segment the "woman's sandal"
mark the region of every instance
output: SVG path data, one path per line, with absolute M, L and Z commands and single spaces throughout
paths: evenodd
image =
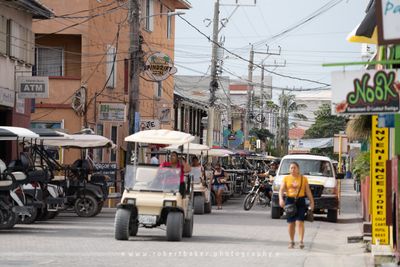
M 290 242 L 288 247 L 289 249 L 293 249 L 295 246 L 295 242 L 291 241 L 293 242 Z
M 304 249 L 304 247 L 305 247 L 303 242 L 300 242 L 300 246 L 299 244 L 300 249 Z

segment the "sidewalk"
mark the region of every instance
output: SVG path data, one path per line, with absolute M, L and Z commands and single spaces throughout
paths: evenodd
M 349 236 L 362 236 L 362 220 L 360 212 L 361 210 L 360 206 L 359 195 L 354 191 L 352 179 L 341 180 L 342 184 L 341 195 L 341 208 L 338 223 L 319 223 L 318 229 L 312 237 L 312 244 L 308 254 L 303 265 L 308 267 L 335 266 L 357 267 L 366 266 L 373 266 L 373 262 L 371 254 L 365 252 L 365 244 L 361 243 L 346 243 Z

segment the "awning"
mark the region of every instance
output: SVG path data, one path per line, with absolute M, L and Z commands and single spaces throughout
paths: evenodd
M 294 148 L 292 149 L 299 150 L 303 149 L 322 148 L 333 147 L 333 138 L 319 138 L 315 139 L 307 139 L 291 140 L 290 142 L 290 146 Z
M 362 43 L 377 44 L 377 20 L 375 12 L 376 6 L 376 0 L 370 0 L 366 10 L 366 15 L 361 23 L 348 35 L 347 40 L 347 41 L 351 42 Z

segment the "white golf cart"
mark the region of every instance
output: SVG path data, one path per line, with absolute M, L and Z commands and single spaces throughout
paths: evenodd
M 118 204 L 115 219 L 115 239 L 120 240 L 128 240 L 130 236 L 136 236 L 138 232 L 139 227 L 153 228 L 165 224 L 166 226 L 166 236 L 168 241 L 179 241 L 184 237 L 191 237 L 193 230 L 193 190 L 192 177 L 186 174 L 182 182 L 181 168 L 160 167 L 153 165 L 139 165 L 135 158 L 132 164 L 127 164 L 125 172 L 125 189 L 120 204 Z M 151 144 L 180 145 L 188 144 L 195 139 L 192 135 L 181 132 L 166 130 L 149 130 L 136 133 L 125 138 L 125 141 L 135 143 L 135 148 L 134 155 L 137 155 L 137 149 L 138 143 Z
M 212 183 L 211 177 L 205 177 L 204 173 L 197 169 L 192 168 L 191 174 L 193 175 L 194 197 L 194 213 L 197 214 L 211 213 L 212 209 L 211 196 L 211 181 Z M 183 149 L 183 153 L 192 155 L 201 156 L 210 149 L 208 146 L 200 144 L 190 143 L 192 144 L 185 144 Z M 175 145 L 172 145 L 165 148 L 165 149 L 173 151 L 179 151 L 179 146 Z

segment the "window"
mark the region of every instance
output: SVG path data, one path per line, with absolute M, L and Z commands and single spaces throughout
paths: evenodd
M 162 96 L 162 82 L 160 81 L 155 84 L 156 90 L 155 95 L 157 98 L 161 98 Z
M 106 77 L 107 84 L 106 87 L 109 88 L 115 88 L 116 86 L 116 80 L 117 76 L 116 75 L 117 71 L 116 56 L 116 49 L 114 46 L 108 45 L 107 48 Z
M 64 49 L 60 47 L 40 47 L 36 49 L 36 70 L 38 76 L 64 76 Z
M 96 148 L 94 154 L 95 152 L 95 161 L 97 162 L 102 162 L 103 160 L 103 148 Z M 104 132 L 103 131 L 103 124 L 97 124 L 96 128 L 96 132 L 98 136 L 99 135 L 103 136 Z
M 153 0 L 144 0 L 145 2 L 145 13 L 144 11 L 145 17 L 144 16 L 145 24 L 145 29 L 149 31 L 153 31 L 154 29 L 154 20 L 153 22 L 154 9 Z
M 115 145 L 117 142 L 117 128 L 118 130 L 117 126 L 112 126 L 111 129 L 111 138 L 110 138 L 114 143 Z M 117 160 L 116 155 L 116 151 L 114 150 L 111 151 L 110 161 L 115 162 Z
M 171 39 L 172 33 L 172 16 L 167 15 L 166 18 L 167 16 L 167 38 L 170 39 Z M 168 12 L 170 12 L 169 10 Z
M 36 129 L 62 129 L 62 122 L 31 122 L 31 128 Z
M 307 159 L 285 159 L 281 164 L 281 169 L 280 167 L 279 175 L 286 175 L 290 173 L 289 169 L 290 167 L 290 163 L 292 162 L 296 162 L 298 163 L 300 168 L 300 172 L 305 175 L 316 176 L 332 177 L 333 173 L 330 162 L 328 161 L 317 160 Z

